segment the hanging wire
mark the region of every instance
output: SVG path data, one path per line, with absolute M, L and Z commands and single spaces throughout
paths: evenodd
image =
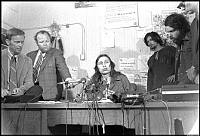
M 38 27 L 28 28 L 21 28 L 21 30 L 31 30 L 42 29 L 46 28 L 50 29 L 54 31 L 56 29 L 60 30 L 61 25 L 62 26 L 66 26 L 64 27 L 69 28 L 70 25 L 80 25 L 82 30 L 82 52 L 81 53 L 85 55 L 85 47 L 86 49 L 85 44 L 85 28 L 83 24 L 79 23 L 64 24 L 57 24 L 54 20 L 53 24 L 52 24 L 49 26 Z

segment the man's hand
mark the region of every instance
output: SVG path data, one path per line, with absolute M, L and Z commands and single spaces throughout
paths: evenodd
M 197 74 L 194 80 L 195 84 L 199 84 L 199 74 Z
M 11 93 L 6 89 L 1 89 L 1 97 L 4 98 L 4 96 L 11 95 Z
M 11 95 L 19 96 L 24 94 L 22 90 L 19 88 L 15 88 L 11 91 Z
M 195 77 L 196 77 L 197 73 L 194 66 L 193 66 L 185 72 L 187 72 L 187 74 L 188 78 L 192 81 L 194 81 Z
M 67 78 L 66 77 L 65 82 L 68 82 L 67 87 L 68 88 L 73 88 L 74 86 L 74 84 L 73 83 L 77 80 L 75 80 L 71 78 Z
M 173 76 L 169 76 L 167 79 L 167 81 L 172 83 L 175 82 L 175 75 L 171 75 Z

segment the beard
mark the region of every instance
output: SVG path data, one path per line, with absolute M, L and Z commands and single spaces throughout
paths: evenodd
M 150 47 L 150 51 L 154 51 L 156 48 L 156 46 L 155 46 L 151 48 Z
M 175 44 L 179 45 L 181 42 L 183 37 L 182 37 L 180 33 L 179 35 L 176 36 L 178 37 L 170 37 L 170 38 Z

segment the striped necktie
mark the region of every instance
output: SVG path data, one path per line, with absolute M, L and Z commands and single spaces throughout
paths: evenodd
M 15 88 L 17 88 L 17 79 L 16 64 L 16 60 L 15 56 L 12 56 L 10 62 L 10 75 L 9 80 L 10 78 L 9 85 L 9 90 L 11 91 Z
M 34 68 L 33 69 L 33 79 L 34 83 L 37 82 L 37 78 L 39 73 L 40 67 L 42 63 L 43 59 L 42 53 L 40 53 L 40 54 Z

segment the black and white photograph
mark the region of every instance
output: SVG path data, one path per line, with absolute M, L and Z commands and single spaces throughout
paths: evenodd
M 1 135 L 199 135 L 199 1 L 1 1 Z

